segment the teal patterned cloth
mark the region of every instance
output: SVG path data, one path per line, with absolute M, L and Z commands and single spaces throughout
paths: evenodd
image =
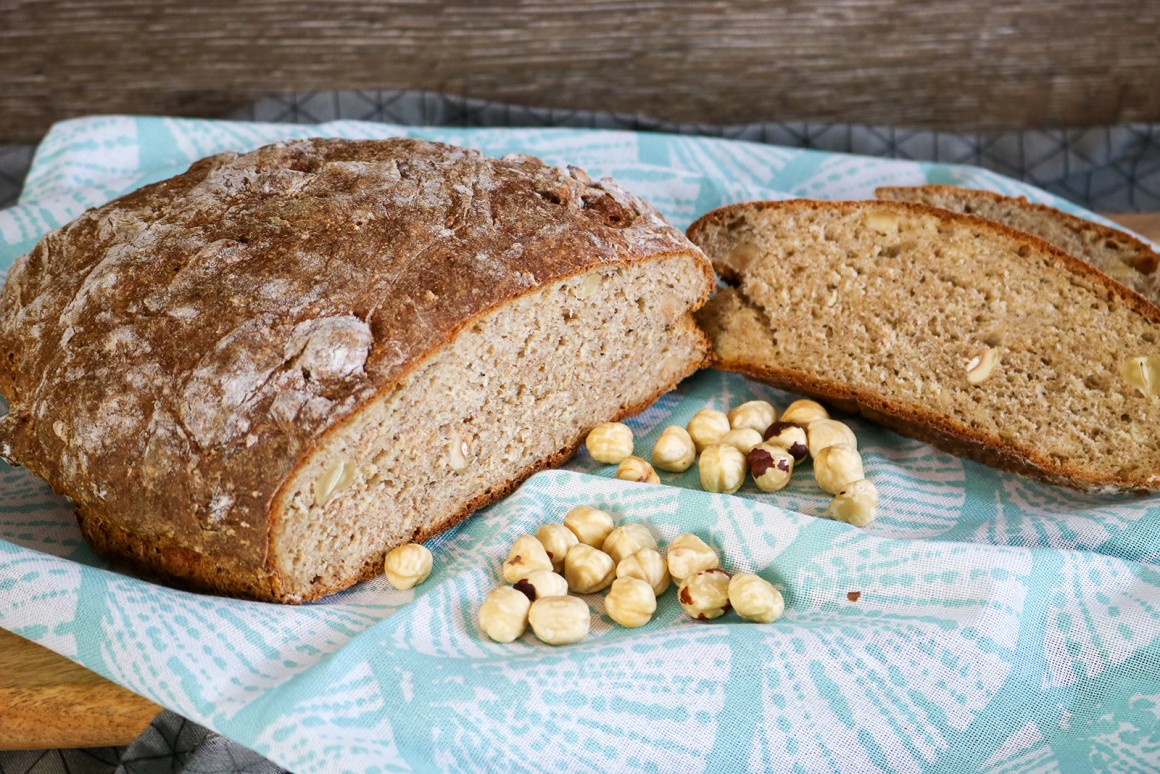
M 428 583 L 401 593 L 379 578 L 310 606 L 283 607 L 180 592 L 121 574 L 94 556 L 79 536 L 66 501 L 26 472 L 0 466 L 0 625 L 46 646 L 298 772 L 443 770 L 552 771 L 1154 771 L 1160 768 L 1160 498 L 1100 499 L 1002 474 L 854 419 L 868 472 L 881 491 L 881 517 L 864 531 L 821 518 L 827 502 L 806 470 L 784 491 L 767 495 L 748 486 L 735 496 L 703 494 L 690 474 L 663 474 L 661 486 L 622 483 L 582 453 L 562 469 L 536 475 L 512 495 L 431 542 L 436 567 Z M 979 169 L 782 149 L 727 140 L 593 130 L 420 129 L 349 122 L 302 126 L 102 116 L 59 124 L 39 147 L 20 205 L 0 213 L 0 270 L 52 228 L 121 193 L 180 172 L 203 155 L 305 136 L 379 137 L 409 135 L 469 145 L 493 155 L 519 151 L 611 176 L 654 203 L 680 228 L 711 207 L 756 198 L 865 198 L 881 184 L 955 183 L 1017 194 L 1089 215 L 1043 192 Z M 745 623 L 732 614 L 707 624 L 686 619 L 671 591 L 661 599 L 655 620 L 637 631 L 615 627 L 594 595 L 592 633 L 581 645 L 552 649 L 530 636 L 505 646 L 483 639 L 474 616 L 514 538 L 582 503 L 650 524 L 665 543 L 684 530 L 696 533 L 720 550 L 730 571 L 757 571 L 784 591 L 786 615 L 772 626 Z M 733 375 L 704 370 L 630 422 L 645 452 L 667 424 L 683 424 L 703 405 L 724 408 L 758 396 L 783 407 L 793 396 Z

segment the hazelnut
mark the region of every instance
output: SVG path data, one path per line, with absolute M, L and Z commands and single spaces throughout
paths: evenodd
M 865 478 L 848 483 L 840 489 L 829 504 L 828 513 L 830 518 L 850 524 L 857 527 L 864 527 L 874 521 L 877 515 L 878 493 L 874 484 Z
M 785 408 L 781 421 L 788 422 L 805 427 L 810 427 L 810 422 L 821 419 L 829 419 L 829 413 L 824 406 L 817 402 L 803 398 L 802 400 L 796 400 Z
M 570 590 L 576 593 L 584 594 L 598 592 L 608 587 L 614 578 L 615 564 L 610 556 L 602 551 L 586 544 L 580 543 L 570 549 L 566 558 L 564 572 Z
M 734 610 L 743 618 L 760 623 L 770 623 L 780 618 L 784 610 L 784 602 L 782 594 L 774 586 L 764 579 L 754 574 L 742 573 L 734 576 L 729 580 L 728 593 L 729 601 Z
M 551 596 L 564 596 L 568 594 L 568 584 L 564 577 L 554 572 L 545 570 L 539 570 L 516 582 L 512 587 L 526 595 L 531 602 L 541 598 Z
M 511 642 L 523 635 L 527 624 L 529 611 L 532 603 L 524 594 L 510 586 L 506 586 L 494 590 L 488 594 L 480 608 L 478 618 L 480 627 L 489 638 L 497 642 L 506 643 Z
M 706 408 L 697 412 L 690 420 L 686 427 L 698 453 L 702 452 L 706 447 L 720 443 L 720 439 L 731 429 L 728 417 L 722 412 L 710 408 Z
M 615 528 L 611 515 L 604 511 L 587 506 L 579 506 L 566 514 L 563 521 L 565 527 L 574 534 L 580 543 L 589 545 L 597 549 L 601 548 L 606 537 Z
M 618 624 L 627 628 L 635 628 L 648 624 L 656 610 L 657 600 L 653 588 L 645 581 L 631 577 L 623 577 L 615 580 L 605 598 L 605 611 Z
M 461 472 L 467 468 L 470 455 L 470 448 L 467 441 L 457 436 L 452 438 L 449 447 L 448 466 L 455 472 Z
M 551 561 L 555 572 L 560 572 L 563 567 L 565 558 L 569 549 L 578 542 L 576 535 L 563 524 L 547 523 L 540 526 L 536 531 L 535 536 L 543 546 Z
M 746 473 L 746 464 L 745 455 L 734 446 L 719 444 L 707 447 L 702 453 L 698 464 L 702 487 L 705 491 L 719 493 L 733 493 L 743 484 Z
M 588 634 L 590 623 L 590 611 L 588 605 L 582 600 L 575 597 L 563 596 L 552 596 L 535 600 L 529 609 L 528 620 L 537 638 L 547 644 L 556 645 L 572 644 L 581 640 Z
M 781 422 L 793 423 L 808 427 L 810 423 L 819 419 L 829 419 L 828 411 L 820 404 L 810 399 L 801 399 L 790 404 L 780 418 Z
M 601 550 L 610 555 L 614 562 L 618 564 L 624 559 L 640 550 L 647 548 L 657 549 L 657 541 L 646 525 L 639 523 L 628 523 L 616 528 L 607 536 Z
M 688 469 L 696 459 L 696 447 L 689 433 L 683 428 L 672 424 L 664 430 L 654 445 L 652 453 L 652 462 L 655 467 L 669 472 L 680 473 Z
M 767 444 L 785 449 L 792 455 L 795 463 L 799 463 L 805 459 L 808 453 L 808 446 L 807 433 L 803 425 L 792 422 L 781 421 L 771 424 L 765 431 L 763 439 Z
M 627 457 L 632 454 L 634 446 L 632 430 L 622 423 L 613 422 L 598 425 L 589 432 L 585 442 L 586 447 L 593 459 L 603 463 L 612 464 L 619 464 Z
M 338 494 L 350 487 L 353 482 L 357 467 L 352 461 L 341 460 L 333 463 L 320 474 L 314 484 L 314 499 L 316 506 L 323 507 Z
M 669 573 L 673 579 L 680 581 L 701 571 L 719 567 L 719 556 L 713 549 L 697 536 L 689 533 L 685 533 L 680 535 L 671 542 L 668 549 L 667 562 Z
M 645 548 L 625 558 L 616 565 L 616 578 L 632 577 L 647 582 L 654 591 L 654 595 L 658 597 L 666 591 L 670 584 L 670 575 L 666 561 L 656 549 Z
M 807 427 L 808 448 L 811 457 L 816 458 L 824 448 L 837 444 L 846 444 L 857 449 L 857 440 L 852 430 L 842 422 L 830 419 L 821 419 L 810 423 Z
M 1132 386 L 1139 390 L 1144 397 L 1153 397 L 1160 394 L 1160 355 L 1132 357 L 1125 362 L 1121 370 L 1122 377 Z
M 553 570 L 553 565 L 543 546 L 536 538 L 529 535 L 522 535 L 515 540 L 503 565 L 503 576 L 506 582 L 514 583 L 538 570 Z
M 814 476 L 820 488 L 831 495 L 835 494 L 847 485 L 865 477 L 861 455 L 849 444 L 839 443 L 822 449 L 814 460 Z
M 754 447 L 762 442 L 761 432 L 748 427 L 747 428 L 735 429 L 726 434 L 721 440 L 721 445 L 729 445 L 746 454 Z
M 729 411 L 727 416 L 732 430 L 748 428 L 760 433 L 764 432 L 766 428 L 776 420 L 776 408 L 767 401 L 753 400 L 742 404 Z
M 403 590 L 411 589 L 426 580 L 432 571 L 433 559 L 431 552 L 424 546 L 414 543 L 410 543 L 395 548 L 386 554 L 384 562 L 384 572 L 388 580 L 396 589 Z
M 892 212 L 885 210 L 867 210 L 863 216 L 863 222 L 869 228 L 883 235 L 894 234 L 898 232 L 899 228 L 899 216 Z
M 659 484 L 660 480 L 651 464 L 638 456 L 627 456 L 619 465 L 616 471 L 616 478 L 620 480 L 644 483 Z
M 685 579 L 679 587 L 678 600 L 686 614 L 697 620 L 710 620 L 722 616 L 730 607 L 729 591 L 730 575 L 722 569 L 709 569 L 697 573 Z
M 968 383 L 972 385 L 980 384 L 990 377 L 995 366 L 999 360 L 998 354 L 994 349 L 987 347 L 981 353 L 969 361 L 966 367 L 966 378 Z
M 787 450 L 768 443 L 764 443 L 751 450 L 747 456 L 747 462 L 755 483 L 762 491 L 772 492 L 781 490 L 791 481 L 794 465 L 794 456 Z

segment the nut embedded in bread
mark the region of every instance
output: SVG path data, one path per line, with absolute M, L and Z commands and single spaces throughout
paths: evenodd
M 0 454 L 37 474 L 74 500 L 83 532 L 99 551 L 157 574 L 216 592 L 290 602 L 317 598 L 381 571 L 387 549 L 438 533 L 508 492 L 531 473 L 567 459 L 591 427 L 638 411 L 703 363 L 708 345 L 689 315 L 712 290 L 712 274 L 702 254 L 652 208 L 611 181 L 592 182 L 581 170 L 552 168 L 527 155 L 499 160 L 443 144 L 401 139 L 381 141 L 309 140 L 272 145 L 244 155 L 225 153 L 196 162 L 186 173 L 122 197 L 52 233 L 12 267 L 0 304 L 0 388 L 12 409 L 0 422 Z
M 1089 263 L 1131 289 L 1143 295 L 1155 304 L 1160 304 L 1160 255 L 1147 244 L 1125 232 L 1083 219 L 1048 206 L 1029 202 L 1025 197 L 1008 197 L 988 191 L 941 185 L 910 187 L 879 187 L 874 193 L 879 199 L 919 203 L 988 219 L 1039 237 L 1068 253 Z
M 991 465 L 1079 489 L 1108 492 L 1160 490 L 1160 395 L 1149 396 L 1124 376 L 1125 365 L 1160 353 L 1160 309 L 1088 265 L 1041 240 L 990 221 L 915 204 L 896 202 L 826 202 L 798 200 L 735 205 L 714 211 L 694 223 L 688 233 L 734 286 L 719 293 L 696 316 L 712 340 L 717 365 L 854 410 L 898 431 Z

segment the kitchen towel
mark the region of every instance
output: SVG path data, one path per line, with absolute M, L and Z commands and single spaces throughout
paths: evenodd
M 622 483 L 582 453 L 562 470 L 539 474 L 506 499 L 431 542 L 437 568 L 425 585 L 399 593 L 380 578 L 311 606 L 283 607 L 179 592 L 122 575 L 93 555 L 80 538 L 66 502 L 24 471 L 0 468 L 0 625 L 33 639 L 295 771 L 501 768 L 515 770 L 887 769 L 1019 771 L 1042 768 L 1147 770 L 1160 764 L 1160 504 L 1158 498 L 1100 499 L 998 473 L 854 419 L 868 471 L 882 493 L 881 517 L 864 531 L 820 518 L 827 502 L 804 470 L 786 491 L 725 496 L 699 492 L 694 473 L 664 474 L 661 486 Z M 471 145 L 493 155 L 519 151 L 613 176 L 654 203 L 680 228 L 713 206 L 756 198 L 869 196 L 876 185 L 938 182 L 990 188 L 1084 213 L 1045 193 L 977 168 L 800 151 L 727 140 L 615 131 L 426 129 L 348 122 L 308 126 L 101 116 L 59 124 L 38 149 L 19 205 L 0 213 L 0 267 L 5 268 L 48 230 L 125 191 L 179 172 L 202 155 L 304 136 L 384 137 L 403 134 Z M 531 638 L 500 646 L 480 636 L 474 615 L 513 539 L 581 503 L 604 507 L 622 519 L 648 522 L 664 543 L 682 531 L 694 531 L 721 551 L 727 570 L 760 572 L 786 594 L 786 617 L 770 626 L 748 624 L 731 615 L 708 624 L 686 619 L 670 590 L 648 627 L 624 631 L 610 622 L 593 596 L 593 633 L 580 645 L 554 649 Z M 705 404 L 722 408 L 759 396 L 783 406 L 794 397 L 733 375 L 705 370 L 629 422 L 646 452 L 667 423 L 683 424 Z

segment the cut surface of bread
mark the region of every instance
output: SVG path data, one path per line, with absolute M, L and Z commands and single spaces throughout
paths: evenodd
M 1160 255 L 1151 246 L 1125 232 L 1080 218 L 1045 205 L 1030 202 L 1024 197 L 1008 197 L 989 191 L 941 185 L 910 187 L 881 187 L 874 192 L 879 199 L 914 202 L 988 219 L 1039 237 L 1068 253 L 1089 263 L 1136 292 L 1140 293 L 1156 304 L 1160 304 Z
M 535 471 L 567 460 L 591 426 L 639 411 L 705 362 L 709 345 L 690 317 L 714 287 L 711 268 L 699 250 L 644 202 L 610 180 L 594 181 L 576 167 L 551 167 L 525 154 L 493 159 L 472 150 L 411 139 L 368 141 L 313 139 L 205 158 L 181 175 L 144 188 L 87 213 L 48 236 L 13 266 L 0 299 L 0 387 L 11 409 L 0 421 L 0 457 L 26 467 L 73 500 L 81 531 L 100 553 L 162 578 L 204 590 L 283 602 L 313 600 L 380 572 L 384 553 L 396 545 L 436 534 L 509 491 Z
M 1088 265 L 1035 238 L 986 220 L 903 202 L 822 202 L 798 200 L 735 205 L 711 212 L 693 224 L 688 233 L 732 287 L 717 294 L 696 317 L 713 342 L 716 364 L 787 389 L 805 392 L 866 415 L 898 431 L 990 465 L 1089 491 L 1155 491 L 1160 489 L 1160 310 Z

